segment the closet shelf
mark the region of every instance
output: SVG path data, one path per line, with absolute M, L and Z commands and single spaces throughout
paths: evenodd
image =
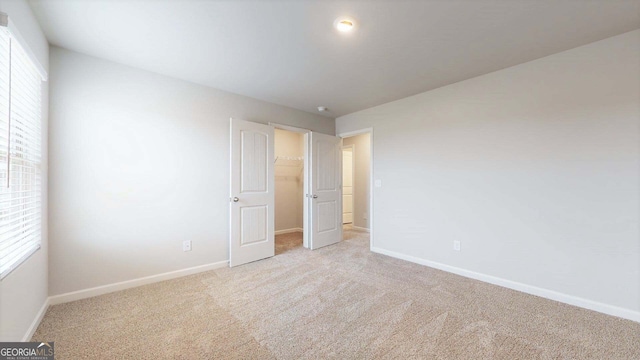
M 290 176 L 299 177 L 302 173 L 304 166 L 304 157 L 277 156 L 274 161 L 276 168 L 276 176 Z
M 290 166 L 303 166 L 304 162 L 304 158 L 302 157 L 277 156 L 276 157 L 274 161 L 275 165 Z

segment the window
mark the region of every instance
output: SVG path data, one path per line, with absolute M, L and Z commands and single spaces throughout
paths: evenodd
M 6 276 L 40 248 L 42 235 L 41 224 L 41 121 L 42 75 L 23 47 L 7 28 L 5 23 L 0 25 L 0 280 Z

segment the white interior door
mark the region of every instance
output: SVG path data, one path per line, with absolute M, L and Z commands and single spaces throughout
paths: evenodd
M 339 242 L 342 238 L 342 199 L 341 192 L 342 170 L 341 166 L 342 150 L 342 139 L 333 136 L 312 132 L 311 137 L 310 166 L 311 170 L 309 187 L 311 191 L 308 200 L 310 204 L 310 239 L 311 250 Z
M 231 152 L 230 221 L 230 266 L 236 266 L 274 256 L 275 249 L 274 226 L 274 129 L 270 126 L 231 118 Z
M 343 212 L 343 224 L 348 224 L 353 223 L 353 149 L 350 147 L 344 147 L 342 151 L 343 157 L 342 167 L 343 171 L 342 176 L 342 194 L 343 202 L 342 200 Z

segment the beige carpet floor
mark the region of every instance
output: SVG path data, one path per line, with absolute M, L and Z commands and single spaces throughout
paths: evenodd
M 303 250 L 299 233 L 277 236 L 277 257 L 230 269 L 226 268 L 65 304 L 50 307 L 34 336 L 34 341 L 55 341 L 56 359 L 322 359 L 327 358 L 352 359 L 640 359 L 640 324 L 529 295 L 369 252 L 368 234 L 346 231 L 347 241 L 315 251 Z

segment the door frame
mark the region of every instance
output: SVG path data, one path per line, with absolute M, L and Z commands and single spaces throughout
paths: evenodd
M 375 224 L 374 219 L 374 193 L 375 195 L 374 186 L 374 131 L 373 127 L 369 127 L 351 131 L 347 131 L 336 134 L 336 136 L 342 138 L 342 139 L 359 135 L 366 134 L 370 134 L 370 161 L 369 184 L 369 222 L 370 244 L 370 251 L 373 251 L 374 245 L 374 228 Z M 355 158 L 354 161 L 355 164 Z
M 267 124 L 277 129 L 284 130 L 303 134 L 304 151 L 303 154 L 303 190 L 302 194 L 303 200 L 303 247 L 308 249 L 310 248 L 309 239 L 309 218 L 308 214 L 309 210 L 309 205 L 307 195 L 309 192 L 309 170 L 310 172 L 309 163 L 309 142 L 311 130 L 277 123 L 270 122 Z
M 355 218 L 355 211 L 354 202 L 355 180 L 354 182 L 355 176 L 355 147 L 352 143 L 352 145 L 342 145 L 342 157 L 344 163 L 344 149 L 351 149 L 352 157 L 352 164 L 351 168 L 352 180 L 352 189 L 351 206 L 353 218 L 352 223 L 353 225 Z M 343 177 L 342 181 L 343 193 L 343 200 L 344 198 L 344 171 L 342 175 Z M 344 201 L 343 203 L 343 215 L 344 213 Z

